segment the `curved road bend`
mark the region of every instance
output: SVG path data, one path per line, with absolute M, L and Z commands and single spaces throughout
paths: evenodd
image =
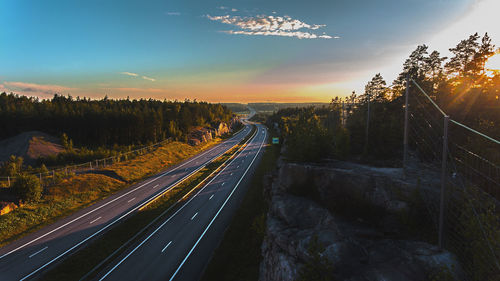
M 161 224 L 140 239 L 97 276 L 96 280 L 195 280 L 199 279 L 213 252 L 219 243 L 226 228 L 229 224 L 232 215 L 237 208 L 245 192 L 249 178 L 260 159 L 267 137 L 267 131 L 265 127 L 257 124 L 258 132 L 245 149 L 240 152 L 227 166 Z
M 251 126 L 247 124 L 243 130 L 231 138 L 204 152 L 199 154 L 139 183 L 133 185 L 93 205 L 79 211 L 52 224 L 7 245 L 0 249 L 0 280 L 4 281 L 15 280 L 24 280 L 36 277 L 45 269 L 55 262 L 64 258 L 67 254 L 76 250 L 94 237 L 102 233 L 124 217 L 135 211 L 142 205 L 156 195 L 169 189 L 176 183 L 202 167 L 240 142 L 245 136 L 251 132 Z

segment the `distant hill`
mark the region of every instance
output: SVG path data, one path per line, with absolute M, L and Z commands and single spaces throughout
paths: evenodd
M 294 108 L 298 107 L 298 108 L 314 106 L 317 107 L 326 106 L 330 104 L 328 103 L 249 103 L 248 105 L 254 109 L 258 112 L 272 112 L 280 110 L 278 109 L 289 108 Z
M 247 106 L 246 104 L 238 103 L 220 103 L 230 109 L 234 113 L 238 113 L 247 112 L 249 111 Z
M 330 103 L 318 103 L 320 102 L 312 103 L 267 103 L 261 102 L 263 103 L 248 103 L 248 105 L 254 109 L 258 112 L 267 112 L 271 113 L 279 110 L 285 108 L 293 108 L 300 107 L 298 108 L 313 106 L 317 107 L 326 106 Z M 235 113 L 248 111 L 247 104 L 240 103 L 222 103 L 222 105 L 225 105 Z
M 59 139 L 55 137 L 39 131 L 28 131 L 30 132 L 25 132 L 13 137 L 0 141 L 0 162 L 5 161 L 12 155 L 23 157 L 26 164 L 33 164 L 37 158 L 57 154 L 65 150 L 61 144 Z

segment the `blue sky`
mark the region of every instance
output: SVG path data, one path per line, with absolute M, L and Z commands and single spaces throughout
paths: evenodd
M 369 78 L 379 71 L 390 82 L 411 50 L 418 44 L 434 42 L 439 51 L 444 51 L 469 35 L 466 30 L 448 38 L 435 36 L 465 18 L 481 5 L 491 5 L 495 0 L 470 0 L 334 1 L 330 0 L 298 1 L 283 0 L 267 1 L 130 1 L 55 1 L 1 0 L 0 15 L 2 22 L 0 29 L 0 91 L 10 91 L 47 98 L 55 92 L 97 98 L 107 95 L 113 97 L 182 99 L 186 98 L 213 101 L 328 101 L 332 96 L 349 94 L 351 90 L 360 90 Z

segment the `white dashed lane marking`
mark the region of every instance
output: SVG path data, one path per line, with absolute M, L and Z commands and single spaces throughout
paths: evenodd
M 172 242 L 171 240 L 162 250 L 161 252 L 163 253 L 170 245 Z
M 48 248 L 48 246 L 47 246 L 42 249 L 36 252 L 29 256 L 29 258 L 31 258 L 36 255 L 42 252 Z

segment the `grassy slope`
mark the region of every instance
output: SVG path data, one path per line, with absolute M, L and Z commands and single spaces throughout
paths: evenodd
M 202 279 L 203 281 L 216 280 L 218 281 L 247 280 L 251 281 L 258 280 L 261 257 L 261 246 L 265 233 L 266 215 L 268 207 L 263 195 L 263 177 L 275 169 L 276 163 L 279 156 L 279 146 L 274 146 L 268 145 L 257 169 L 254 174 L 247 192 L 229 227 L 225 233 L 224 238 L 211 260 Z
M 40 202 L 26 205 L 0 217 L 0 246 L 4 245 L 56 221 L 61 218 L 90 205 L 120 190 L 129 185 L 194 155 L 218 143 L 221 139 L 217 139 L 195 147 L 179 142 L 168 143 L 152 152 L 138 157 L 132 160 L 114 164 L 104 169 L 114 172 L 128 182 L 128 183 L 100 174 L 89 174 L 77 175 L 64 180 L 60 183 L 49 188 L 46 194 Z

